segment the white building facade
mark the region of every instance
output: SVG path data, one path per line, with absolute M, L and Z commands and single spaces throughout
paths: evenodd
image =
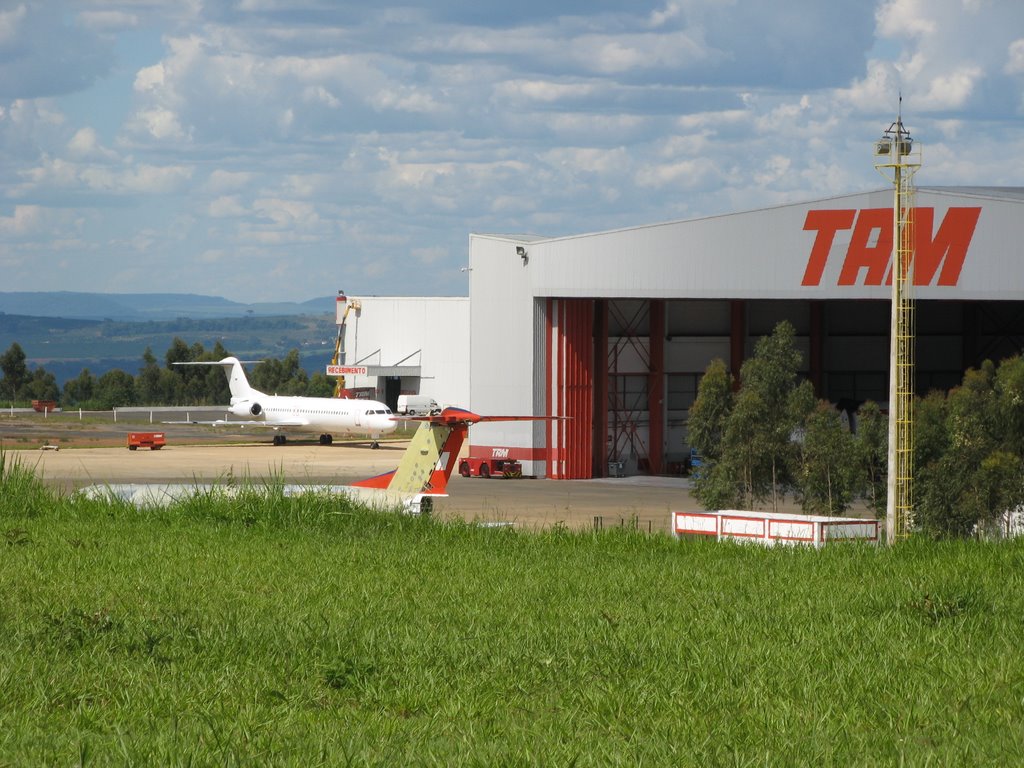
M 808 377 L 821 397 L 852 411 L 865 400 L 885 401 L 888 387 L 889 273 L 892 250 L 893 195 L 890 188 L 870 192 L 708 218 L 558 238 L 474 234 L 470 236 L 469 407 L 481 414 L 527 414 L 563 417 L 545 422 L 512 422 L 475 425 L 470 436 L 472 455 L 490 455 L 494 450 L 523 461 L 525 474 L 565 479 L 606 475 L 610 464 L 623 464 L 628 472 L 678 472 L 688 452 L 686 422 L 700 376 L 713 359 L 722 358 L 735 376 L 756 342 L 785 318 L 795 326 Z M 917 301 L 917 382 L 919 391 L 956 386 L 967 368 L 1019 353 L 1024 342 L 1024 188 L 919 187 L 914 204 L 914 295 Z
M 407 297 L 349 296 L 348 301 L 351 306 L 345 324 L 345 367 L 366 368 L 366 373 L 345 376 L 347 389 L 366 393 L 396 409 L 398 396 L 402 394 L 418 394 L 430 396 L 441 405 L 466 406 L 469 401 L 469 299 L 465 297 Z

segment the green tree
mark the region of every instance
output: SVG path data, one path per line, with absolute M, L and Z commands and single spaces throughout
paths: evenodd
M 120 369 L 113 369 L 100 376 L 95 386 L 95 401 L 98 407 L 104 410 L 108 410 L 118 407 L 124 407 L 136 405 L 137 401 L 135 389 L 135 381 L 132 375 Z
M 150 405 L 165 404 L 164 395 L 161 385 L 161 368 L 156 358 L 153 354 L 151 347 L 147 346 L 143 354 L 143 364 L 136 378 L 136 391 L 139 402 L 144 405 Z
M 230 391 L 229 382 L 224 370 L 221 366 L 207 366 L 205 380 L 206 390 L 204 394 L 204 402 L 208 404 L 220 404 L 227 405 L 230 400 Z M 215 344 L 213 350 L 205 354 L 204 359 L 214 362 L 222 360 L 231 355 L 218 339 Z
M 0 355 L 0 370 L 4 374 L 0 384 L 0 392 L 6 398 L 12 401 L 16 399 L 29 378 L 29 372 L 24 351 L 18 343 L 14 342 L 3 355 Z
M 983 459 L 974 484 L 976 511 L 981 530 L 997 534 L 1004 532 L 1009 520 L 1009 513 L 1024 504 L 1024 461 L 1019 455 L 1003 450 L 996 450 Z
M 805 513 L 835 515 L 843 513 L 851 505 L 861 479 L 857 458 L 857 447 L 851 432 L 843 426 L 840 413 L 827 402 L 820 402 L 811 414 L 806 418 L 802 439 L 798 444 L 797 496 Z
M 915 457 L 917 471 L 915 482 L 915 521 L 922 532 L 935 537 L 963 537 L 997 527 L 1006 514 L 1024 501 L 1024 484 L 1021 479 L 1024 463 L 1018 449 L 1018 363 L 1013 359 L 998 367 L 986 360 L 980 368 L 967 371 L 960 386 L 950 391 L 945 398 L 930 395 L 918 410 L 918 434 Z
M 734 407 L 730 413 L 723 442 L 723 458 L 715 467 L 716 472 L 727 472 L 732 478 L 739 495 L 730 506 L 753 507 L 773 495 L 772 481 L 776 448 L 772 439 L 772 429 L 765 424 L 766 403 L 754 388 L 743 388 L 737 395 Z M 723 490 L 728 487 L 723 477 L 714 477 L 713 487 Z
M 310 377 L 306 395 L 313 397 L 323 397 L 328 398 L 333 397 L 335 385 L 335 380 L 322 372 L 316 372 Z
M 698 396 L 691 411 L 688 427 L 691 444 L 701 452 L 705 464 L 695 482 L 695 495 L 706 508 L 756 504 L 770 498 L 774 509 L 778 508 L 780 498 L 794 483 L 794 468 L 798 462 L 798 452 L 793 440 L 794 434 L 814 408 L 813 389 L 809 382 L 798 383 L 802 356 L 795 344 L 795 328 L 784 320 L 777 325 L 772 334 L 759 340 L 752 355 L 741 367 L 741 388 L 734 397 L 724 363 L 718 359 L 709 365 L 698 387 Z
M 83 368 L 77 378 L 66 381 L 63 388 L 63 401 L 66 406 L 83 406 L 91 402 L 94 396 L 96 380 L 88 368 Z
M 197 342 L 190 346 L 179 337 L 175 337 L 165 355 L 166 368 L 176 375 L 178 380 L 174 390 L 174 405 L 206 404 L 204 396 L 207 389 L 206 377 L 209 372 L 204 366 L 176 365 L 178 363 L 189 363 L 202 360 L 204 352 L 203 346 Z
M 797 387 L 802 356 L 795 344 L 795 329 L 787 320 L 777 324 L 771 335 L 760 338 L 756 345 L 753 356 L 745 361 L 741 368 L 741 387 L 730 420 L 740 419 L 743 426 L 730 423 L 727 429 L 726 449 L 731 453 L 747 457 L 743 462 L 744 482 L 748 495 L 757 502 L 772 498 L 772 508 L 777 511 L 781 493 L 792 484 L 793 447 L 791 438 L 802 417 L 801 410 L 807 407 L 807 390 L 800 391 Z
M 914 458 L 915 474 L 940 460 L 949 449 L 949 437 L 946 393 L 934 390 L 925 397 L 915 402 L 914 409 Z M 887 431 L 887 419 L 885 419 L 885 428 Z M 888 436 L 886 430 L 886 446 Z
M 997 369 L 995 383 L 1000 420 L 1004 431 L 1004 447 L 1015 455 L 1024 457 L 1024 359 L 1020 355 L 1002 360 Z
M 867 504 L 879 520 L 886 515 L 887 500 L 888 424 L 877 403 L 868 400 L 858 410 L 856 418 L 856 458 L 860 469 L 862 486 Z
M 293 349 L 282 359 L 268 358 L 255 368 L 250 378 L 253 387 L 269 394 L 292 395 L 306 395 L 309 384 L 308 376 L 301 367 L 298 349 Z
M 40 366 L 33 370 L 19 392 L 18 399 L 27 400 L 58 400 L 60 396 L 60 389 L 57 384 L 55 376 Z
M 687 437 L 691 446 L 698 451 L 704 464 L 709 466 L 721 459 L 723 442 L 728 418 L 733 406 L 733 398 L 731 381 L 724 361 L 716 358 L 707 367 L 698 385 L 697 396 L 689 411 L 687 427 Z
M 687 427 L 687 439 L 700 455 L 702 465 L 694 474 L 694 496 L 707 509 L 721 509 L 737 505 L 742 494 L 741 485 L 735 480 L 736 470 L 723 456 L 723 447 L 728 420 L 733 407 L 733 397 L 731 379 L 725 364 L 721 359 L 715 359 L 708 366 L 698 385 L 697 397 L 690 409 Z

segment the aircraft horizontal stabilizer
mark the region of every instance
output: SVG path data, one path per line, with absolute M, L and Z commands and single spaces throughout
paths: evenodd
M 428 422 L 432 424 L 452 426 L 459 425 L 470 425 L 483 422 L 535 420 L 556 420 L 568 418 L 557 416 L 482 416 L 465 409 L 454 407 L 447 407 L 440 414 L 419 416 L 393 417 L 397 420 Z

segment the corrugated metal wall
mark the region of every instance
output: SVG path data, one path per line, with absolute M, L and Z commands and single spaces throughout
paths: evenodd
M 547 386 L 548 398 L 547 415 L 567 417 L 563 420 L 549 422 L 547 440 L 549 448 L 549 477 L 561 479 L 584 479 L 592 477 L 594 402 L 594 301 L 587 299 L 549 299 L 547 309 L 548 325 Z

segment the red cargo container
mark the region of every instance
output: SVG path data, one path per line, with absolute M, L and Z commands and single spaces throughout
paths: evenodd
M 133 451 L 140 447 L 152 450 L 157 450 L 166 445 L 165 434 L 161 432 L 130 432 L 127 437 L 127 447 Z

